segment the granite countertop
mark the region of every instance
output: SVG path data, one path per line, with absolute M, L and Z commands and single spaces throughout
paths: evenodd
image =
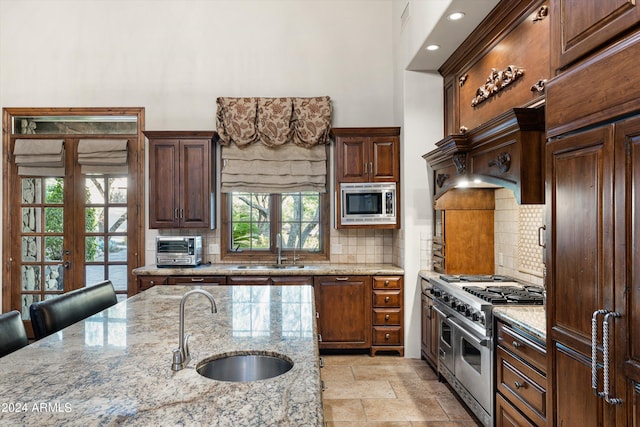
M 496 306 L 493 310 L 493 315 L 498 318 L 514 325 L 536 337 L 544 341 L 546 340 L 546 318 L 544 306 L 537 305 L 535 306 Z
M 314 317 L 315 311 L 311 286 L 221 286 L 208 288 L 217 302 L 217 313 L 212 314 L 209 301 L 202 295 L 191 295 L 185 305 L 185 332 L 191 333 L 190 345 L 192 360 L 185 369 L 175 372 L 171 370 L 171 350 L 178 347 L 179 308 L 181 297 L 194 286 L 154 287 L 89 318 L 0 359 L 0 395 L 2 399 L 0 423 L 4 425 L 54 425 L 77 426 L 100 425 L 133 425 L 302 426 L 322 426 L 323 419 L 318 350 Z M 285 355 L 295 363 L 291 370 L 275 378 L 247 383 L 215 381 L 201 376 L 194 370 L 198 362 L 210 356 L 248 350 Z
M 184 267 L 158 267 L 155 265 L 150 265 L 136 268 L 131 272 L 135 275 L 216 275 L 276 275 L 280 276 L 289 275 L 400 275 L 404 274 L 404 269 L 390 264 L 337 264 L 333 263 L 321 264 L 306 264 L 301 268 L 269 268 L 269 264 L 260 265 L 261 268 L 245 268 L 253 265 L 248 263 L 246 264 L 207 264 L 192 268 Z

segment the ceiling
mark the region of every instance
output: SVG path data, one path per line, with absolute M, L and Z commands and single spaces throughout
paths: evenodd
M 407 67 L 407 70 L 416 71 L 436 71 L 452 54 L 499 2 L 499 0 L 452 0 L 436 23 Z M 448 16 L 454 12 L 464 12 L 465 16 L 461 19 L 456 21 L 449 20 Z M 429 51 L 424 48 L 429 45 L 440 45 L 439 50 Z

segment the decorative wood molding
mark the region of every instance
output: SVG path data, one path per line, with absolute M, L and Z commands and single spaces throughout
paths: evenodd
M 491 69 L 491 72 L 484 85 L 478 88 L 476 95 L 471 102 L 471 106 L 475 107 L 498 93 L 506 87 L 524 75 L 524 69 L 514 65 L 510 65 L 501 72 L 494 68 Z
M 457 153 L 453 155 L 452 160 L 456 168 L 457 174 L 462 175 L 466 173 L 466 160 L 467 154 L 465 153 Z
M 544 5 L 539 8 L 536 14 L 532 20 L 534 22 L 540 21 L 545 19 L 548 15 L 548 9 L 549 9 L 547 5 Z
M 469 76 L 468 75 L 467 73 L 459 78 L 459 85 L 460 87 L 464 86 L 465 83 Z
M 500 172 L 505 173 L 510 169 L 511 161 L 511 157 L 509 153 L 505 152 L 500 152 L 496 158 L 488 162 L 488 166 L 491 167 L 496 166 Z
M 447 174 L 438 174 L 436 178 L 436 183 L 440 189 L 441 188 L 442 188 L 444 184 L 444 183 L 449 177 L 449 175 Z
M 536 92 L 536 91 L 540 93 L 544 92 L 545 88 L 545 85 L 547 81 L 546 79 L 545 79 L 537 81 L 534 85 L 531 86 L 531 90 L 532 92 Z

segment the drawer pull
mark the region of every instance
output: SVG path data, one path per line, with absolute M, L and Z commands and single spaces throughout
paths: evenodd
M 204 280 L 204 278 L 191 278 L 191 282 L 203 282 Z
M 385 340 L 391 339 L 390 338 L 390 334 L 388 333 L 386 334 L 385 335 Z
M 323 341 L 322 336 L 321 334 L 318 334 L 318 342 L 322 342 Z
M 385 280 L 384 285 L 385 287 L 389 286 L 389 280 Z
M 385 315 L 385 320 L 389 321 L 388 320 L 390 319 L 390 315 L 388 314 Z
M 512 344 L 514 348 L 520 348 L 524 346 L 520 343 L 516 341 L 513 341 Z
M 522 388 L 526 386 L 526 383 L 520 383 L 517 381 L 515 381 L 514 384 L 515 388 L 518 389 Z
M 347 277 L 336 277 L 335 280 L 338 281 L 347 281 L 350 279 Z
M 388 296 L 384 298 L 385 303 L 386 302 L 389 302 L 390 301 L 390 297 Z
M 154 280 L 150 280 L 152 281 L 149 281 L 149 283 L 151 286 L 155 285 L 155 281 Z

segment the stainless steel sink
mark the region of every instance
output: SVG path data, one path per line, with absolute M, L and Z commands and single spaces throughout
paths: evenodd
M 196 371 L 201 375 L 208 378 L 221 381 L 240 382 L 245 382 L 261 380 L 275 377 L 283 374 L 287 372 L 293 367 L 293 363 L 290 359 L 283 355 L 272 355 L 257 353 L 248 352 L 231 355 L 217 356 L 203 360 L 196 367 Z
M 264 270 L 277 269 L 303 269 L 305 265 L 295 264 L 275 264 L 271 265 L 238 265 L 237 268 L 240 269 L 260 269 Z

